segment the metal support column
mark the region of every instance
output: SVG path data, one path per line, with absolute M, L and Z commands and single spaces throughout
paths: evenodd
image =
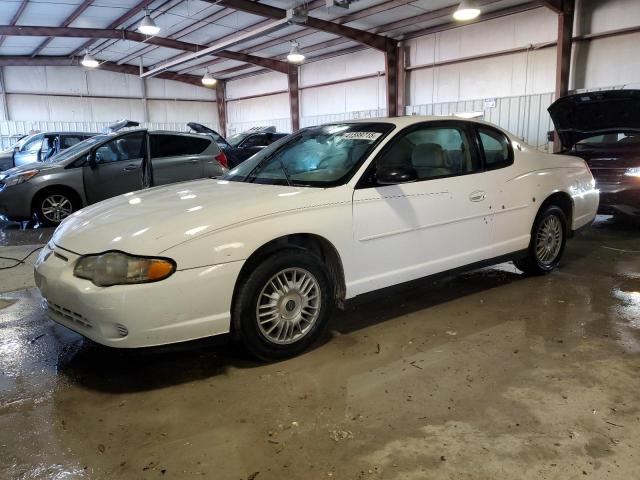
M 226 127 L 227 123 L 226 102 L 225 84 L 226 82 L 222 80 L 218 80 L 218 82 L 216 85 L 216 104 L 218 115 L 218 122 L 219 126 L 220 134 L 226 137 L 227 135 Z
M 148 108 L 147 95 L 147 91 L 146 78 L 141 78 L 142 101 L 143 113 L 143 122 L 147 123 L 149 121 Z M 139 67 L 141 76 L 144 71 L 143 61 L 143 57 L 141 55 L 139 58 Z
M 5 87 L 4 74 L 3 67 L 0 66 L 0 106 L 2 114 L 2 120 L 6 120 L 6 121 L 10 120 L 9 115 L 7 101 L 7 95 Z
M 390 117 L 394 117 L 398 115 L 398 49 L 397 42 L 388 38 L 387 40 L 385 55 L 385 69 L 386 85 L 387 107 L 387 115 Z
M 299 77 L 298 66 L 294 65 L 289 65 L 288 80 L 289 102 L 291 120 L 292 132 L 296 132 L 300 127 L 299 95 Z
M 396 99 L 397 109 L 396 116 L 405 116 L 406 96 L 406 47 L 400 42 L 398 42 L 397 51 L 397 97 Z

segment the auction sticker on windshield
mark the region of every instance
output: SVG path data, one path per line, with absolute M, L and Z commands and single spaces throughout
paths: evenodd
M 345 139 L 356 140 L 364 140 L 375 141 L 383 134 L 378 132 L 345 132 L 339 136 Z

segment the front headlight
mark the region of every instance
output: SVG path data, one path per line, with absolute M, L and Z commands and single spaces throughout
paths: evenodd
M 625 176 L 638 177 L 640 177 L 640 167 L 631 167 L 633 168 L 628 168 L 625 173 Z
M 74 276 L 92 281 L 95 285 L 104 287 L 116 285 L 145 283 L 163 280 L 173 274 L 177 268 L 174 260 L 163 258 L 139 257 L 116 251 L 109 251 L 101 254 L 84 256 L 79 259 L 74 268 Z
M 33 177 L 39 173 L 39 170 L 33 169 L 34 170 L 29 170 L 18 173 L 0 176 L 0 180 L 6 187 L 16 185 L 25 182 Z

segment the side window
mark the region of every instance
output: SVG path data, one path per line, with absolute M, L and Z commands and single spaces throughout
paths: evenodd
M 257 135 L 252 135 L 243 141 L 242 148 L 247 148 L 264 146 L 268 146 L 269 142 L 266 134 L 255 134 Z
M 144 132 L 138 132 L 117 137 L 98 147 L 95 153 L 97 163 L 106 163 L 139 159 L 143 157 Z
M 211 141 L 205 138 L 197 138 L 189 136 L 174 135 L 168 134 L 151 134 L 151 154 L 152 158 L 158 158 L 201 154 L 210 145 Z
M 512 164 L 513 160 L 508 138 L 503 134 L 495 130 L 482 127 L 478 127 L 478 132 L 485 159 L 487 169 L 492 169 L 501 168 Z
M 60 148 L 62 150 L 70 147 L 78 143 L 84 139 L 80 136 L 74 136 L 64 135 L 59 138 L 61 138 L 60 143 L 61 143 Z
M 27 152 L 34 152 L 39 150 L 42 148 L 44 136 L 42 135 L 38 135 L 36 136 L 30 140 L 23 146 L 22 151 Z
M 467 174 L 480 170 L 479 161 L 472 151 L 465 130 L 457 126 L 433 126 L 425 125 L 400 135 L 391 147 L 377 160 L 377 166 L 390 167 L 397 165 L 412 168 L 416 171 L 418 180 L 425 180 L 442 177 Z

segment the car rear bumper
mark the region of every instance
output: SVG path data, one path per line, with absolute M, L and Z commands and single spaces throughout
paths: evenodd
M 603 184 L 599 184 L 598 187 L 600 190 L 600 205 L 597 213 L 606 214 L 621 214 L 629 216 L 640 216 L 640 181 L 637 185 Z
M 229 332 L 231 301 L 235 283 L 243 261 L 178 271 L 163 281 L 144 284 L 97 287 L 92 282 L 73 276 L 73 267 L 79 256 L 54 246 L 52 251 L 48 245 L 41 251 L 35 266 L 36 283 L 44 299 L 43 306 L 51 319 L 98 343 L 111 347 L 128 348 L 145 347 L 180 342 Z

